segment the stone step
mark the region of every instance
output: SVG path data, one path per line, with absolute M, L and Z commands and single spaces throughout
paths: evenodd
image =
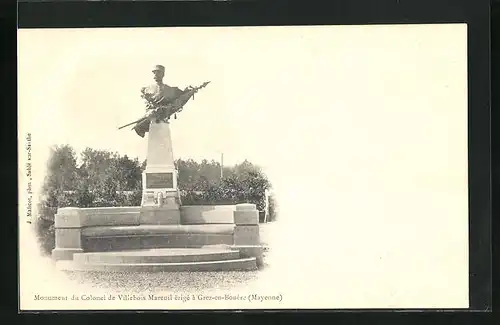
M 89 252 L 103 252 L 131 250 L 163 248 L 197 248 L 209 245 L 233 245 L 233 235 L 201 234 L 172 234 L 170 235 L 152 235 L 130 236 L 108 237 L 91 237 L 83 238 L 82 243 L 84 251 Z
M 257 265 L 255 256 L 248 258 L 243 258 L 227 260 L 191 262 L 169 263 L 120 263 L 116 264 L 110 263 L 77 263 L 73 261 L 61 260 L 56 262 L 57 268 L 62 271 L 77 271 L 116 272 L 198 272 L 233 271 L 252 271 L 257 270 Z
M 156 263 L 173 263 L 194 262 L 232 260 L 238 259 L 240 256 L 239 252 L 220 248 L 201 248 L 197 249 L 181 248 L 173 248 L 171 249 L 146 249 L 125 251 L 109 252 L 79 253 L 73 255 L 73 261 L 79 264 L 83 264 L 87 263 L 94 264 L 133 264 Z
M 84 251 L 89 252 L 118 251 L 159 248 L 173 248 L 196 247 L 219 244 L 232 245 L 234 233 L 234 224 L 210 224 L 206 225 L 157 225 L 123 226 L 89 227 L 82 230 L 82 244 Z

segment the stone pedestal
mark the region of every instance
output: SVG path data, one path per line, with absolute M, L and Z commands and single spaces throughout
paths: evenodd
M 261 266 L 263 263 L 263 253 L 262 246 L 260 242 L 259 217 L 259 213 L 255 204 L 238 204 L 233 214 L 235 227 L 234 226 L 233 244 L 232 249 L 239 251 L 242 257 L 255 257 L 257 261 L 257 265 Z
M 70 207 L 66 208 L 59 208 L 55 216 L 55 247 L 52 252 L 53 259 L 58 260 L 72 260 L 74 254 L 83 252 L 82 245 L 82 233 L 81 235 L 83 219 L 80 208 L 75 208 Z
M 141 207 L 140 224 L 180 224 L 180 194 L 177 185 L 177 172 L 175 168 L 169 122 L 159 122 L 151 121 L 148 138 L 147 165 L 142 177 L 143 191 Z

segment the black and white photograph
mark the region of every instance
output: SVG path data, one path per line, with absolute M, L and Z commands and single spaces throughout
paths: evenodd
M 451 24 L 216 27 L 25 29 L 18 30 L 18 83 L 20 308 L 30 310 L 103 310 L 264 309 L 467 308 L 469 303 L 467 92 L 467 24 Z

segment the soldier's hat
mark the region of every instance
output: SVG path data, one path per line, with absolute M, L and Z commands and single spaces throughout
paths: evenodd
M 155 65 L 152 70 L 153 72 L 155 71 L 159 71 L 163 73 L 165 72 L 165 67 L 161 65 Z

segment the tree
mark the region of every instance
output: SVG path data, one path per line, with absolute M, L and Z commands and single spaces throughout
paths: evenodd
M 126 155 L 122 157 L 118 156 L 114 162 L 116 165 L 116 179 L 119 180 L 119 186 L 120 190 L 129 190 L 137 188 L 138 185 L 140 185 L 142 172 L 141 167 L 137 158 L 132 160 Z
M 50 149 L 49 159 L 47 165 L 47 172 L 41 192 L 41 199 L 38 205 L 39 216 L 35 221 L 35 228 L 39 242 L 43 252 L 50 253 L 54 246 L 55 242 L 54 216 L 59 206 L 73 206 L 77 203 L 67 192 L 74 188 L 77 180 L 76 154 L 71 146 L 66 145 L 55 146 Z
M 39 206 L 40 216 L 37 220 L 36 230 L 45 253 L 50 253 L 54 246 L 54 216 L 58 208 L 72 206 L 82 207 L 123 206 L 136 206 L 140 205 L 142 194 L 141 177 L 142 169 L 137 158 L 133 159 L 103 150 L 98 150 L 87 148 L 81 153 L 82 164 L 77 168 L 76 163 L 76 156 L 74 150 L 69 146 L 59 146 L 52 148 L 48 164 L 48 169 L 42 191 L 41 202 Z
M 46 201 L 48 206 L 59 206 L 59 201 L 65 199 L 63 193 L 73 188 L 75 184 L 77 176 L 76 160 L 76 156 L 73 148 L 67 145 L 57 146 L 51 148 L 49 159 L 47 166 L 47 172 L 42 189 L 42 196 Z
M 82 153 L 82 165 L 79 170 L 79 177 L 76 189 L 79 200 L 79 206 L 84 207 L 115 206 L 126 206 L 135 203 L 140 205 L 140 196 L 137 192 L 141 192 L 141 179 L 142 169 L 139 163 L 138 159 L 131 160 L 128 156 L 121 156 L 118 154 L 103 150 L 95 150 L 87 147 Z M 125 192 L 133 192 L 132 196 Z

